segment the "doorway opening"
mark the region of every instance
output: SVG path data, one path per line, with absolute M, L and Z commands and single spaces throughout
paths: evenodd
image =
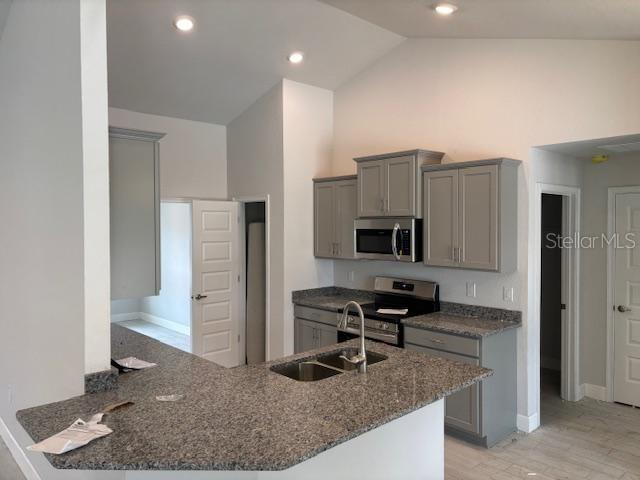
M 187 352 L 191 352 L 191 298 L 192 267 L 191 254 L 192 218 L 191 201 L 162 201 L 160 205 L 160 257 L 161 287 L 158 295 L 144 297 L 113 300 L 111 304 L 112 320 L 125 327 Z
M 563 234 L 563 196 L 554 194 L 543 193 L 541 205 L 541 242 L 540 331 L 540 372 L 541 396 L 562 396 L 562 313 L 565 307 L 563 303 L 563 284 L 562 251 L 560 240 Z

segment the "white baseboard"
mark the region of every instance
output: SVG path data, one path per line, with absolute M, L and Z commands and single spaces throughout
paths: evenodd
M 41 480 L 40 476 L 13 435 L 0 417 L 0 436 L 6 445 L 19 468 L 27 480 Z
M 181 324 L 156 316 L 142 312 L 139 312 L 137 317 L 143 320 L 163 327 L 185 335 L 190 335 L 190 327 L 186 325 Z
M 113 323 L 125 321 L 130 320 L 135 320 L 140 318 L 140 313 L 138 312 L 130 312 L 132 313 L 112 314 L 111 317 L 111 322 Z
M 517 416 L 517 426 L 518 430 L 526 433 L 530 433 L 539 428 L 540 424 L 540 420 L 537 413 L 530 416 L 523 415 L 519 414 Z
M 584 393 L 584 396 L 597 400 L 602 401 L 607 401 L 607 387 L 584 383 L 581 387 Z

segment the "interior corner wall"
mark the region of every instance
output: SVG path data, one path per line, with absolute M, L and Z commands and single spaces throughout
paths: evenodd
M 160 171 L 161 195 L 162 199 L 177 198 L 194 198 L 227 199 L 227 150 L 226 127 L 221 125 L 142 113 L 116 108 L 109 108 L 109 125 L 118 127 L 165 133 L 165 137 L 160 140 Z
M 352 157 L 415 148 L 425 148 L 446 152 L 445 162 L 451 162 L 505 156 L 523 160 L 518 187 L 518 272 L 510 275 L 470 272 L 382 262 L 335 262 L 335 283 L 342 286 L 370 287 L 370 277 L 381 272 L 435 280 L 442 284 L 441 299 L 522 309 L 524 323 L 518 339 L 518 413 L 532 419 L 538 410 L 533 388 L 537 373 L 530 370 L 535 354 L 535 338 L 528 332 L 529 294 L 528 246 L 531 216 L 530 203 L 534 181 L 531 172 L 533 146 L 636 133 L 640 130 L 640 90 L 636 86 L 640 73 L 640 42 L 621 41 L 410 39 L 335 91 L 333 175 L 350 174 L 356 170 Z M 516 303 L 506 304 L 502 299 L 502 286 L 515 286 Z M 477 283 L 478 298 L 467 298 L 464 286 L 468 280 Z M 349 271 L 356 271 L 354 283 L 347 280 Z
M 284 263 L 284 313 L 285 325 L 284 336 L 285 354 L 293 354 L 294 336 L 294 314 L 291 299 L 291 291 L 333 285 L 333 264 L 331 260 L 315 259 L 314 254 L 314 202 L 313 177 L 329 176 L 331 169 L 331 157 L 333 138 L 333 92 L 328 90 L 284 79 L 283 84 L 283 111 L 284 205 L 285 228 L 284 241 L 285 250 Z
M 83 160 L 84 262 L 85 373 L 91 373 L 110 369 L 110 228 L 109 203 L 108 112 L 106 14 L 105 0 L 80 1 L 81 27 L 82 137 Z
M 15 419 L 15 410 L 60 400 L 84 393 L 85 364 L 84 339 L 83 144 L 81 48 L 81 8 L 79 0 L 43 1 L 15 0 L 11 6 L 0 43 L 0 215 L 3 221 L 0 242 L 0 429 L 10 448 L 20 449 L 32 442 Z M 97 477 L 88 472 L 64 472 L 53 469 L 41 453 L 24 452 L 43 479 L 92 479 Z M 98 478 L 123 478 L 122 474 L 109 473 Z
M 283 148 L 283 83 L 279 82 L 227 126 L 228 180 L 229 197 L 269 195 L 270 207 L 269 217 L 270 243 L 269 254 L 270 270 L 269 274 L 270 294 L 270 332 L 269 345 L 271 358 L 282 356 L 285 350 L 284 339 L 285 324 L 284 315 L 284 195 Z

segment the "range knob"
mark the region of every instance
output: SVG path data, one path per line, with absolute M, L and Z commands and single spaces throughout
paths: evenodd
M 389 328 L 389 327 L 388 323 L 384 322 L 386 323 L 383 323 L 382 328 L 384 330 L 388 330 Z
M 383 329 L 383 325 L 385 325 L 385 323 L 383 322 L 377 322 L 376 328 L 377 327 L 379 329 Z

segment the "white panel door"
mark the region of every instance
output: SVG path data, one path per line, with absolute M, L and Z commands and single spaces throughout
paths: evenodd
M 240 271 L 240 243 L 238 219 L 238 206 L 237 202 L 193 200 L 193 204 L 192 291 L 192 352 L 197 355 L 226 367 L 232 367 L 240 364 L 240 310 L 239 305 L 240 285 L 238 279 Z
M 614 401 L 636 406 L 640 406 L 640 193 L 616 194 L 615 213 L 616 230 L 621 248 L 615 248 L 615 288 L 614 299 L 615 303 L 614 324 Z

